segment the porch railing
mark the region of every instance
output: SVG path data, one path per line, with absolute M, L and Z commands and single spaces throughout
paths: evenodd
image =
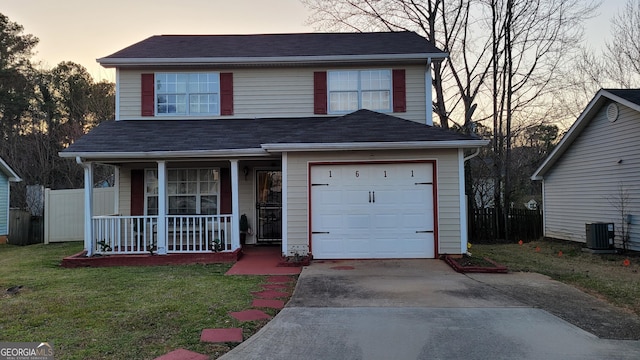
M 135 254 L 156 253 L 162 244 L 158 244 L 158 216 L 115 216 L 93 216 L 94 252 L 98 254 Z M 196 253 L 231 250 L 231 215 L 166 215 L 166 253 Z

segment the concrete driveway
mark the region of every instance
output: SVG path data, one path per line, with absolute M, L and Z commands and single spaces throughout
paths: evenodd
M 221 358 L 224 359 L 496 359 L 640 359 L 640 342 L 602 339 L 529 303 L 527 292 L 534 294 L 552 288 L 569 293 L 558 297 L 569 299 L 585 296 L 608 311 L 607 305 L 576 290 L 537 274 L 485 274 L 466 276 L 455 272 L 440 260 L 371 260 L 367 261 L 338 261 L 316 262 L 303 270 L 292 298 L 285 308 L 268 324 L 255 335 Z M 640 326 L 640 321 L 629 326 Z

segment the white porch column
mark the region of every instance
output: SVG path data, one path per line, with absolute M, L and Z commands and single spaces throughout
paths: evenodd
M 282 190 L 281 194 L 282 198 L 281 201 L 282 205 L 281 222 L 282 229 L 281 230 L 282 237 L 281 252 L 283 256 L 288 256 L 288 204 L 287 200 L 288 192 L 288 153 L 284 152 L 282 154 L 281 174 L 282 172 Z
M 432 77 L 431 60 L 430 57 L 427 61 L 425 72 L 425 91 L 426 105 L 425 103 L 426 111 L 426 125 L 433 126 L 433 104 L 432 91 L 433 87 L 432 82 Z
M 119 202 L 120 188 L 120 166 L 114 166 L 114 185 L 113 183 L 114 189 L 114 209 L 113 214 L 120 214 L 120 206 Z
M 87 256 L 92 256 L 94 252 L 93 231 L 93 224 L 92 220 L 93 210 L 93 179 L 92 162 L 83 162 L 79 157 L 75 160 L 84 168 L 84 247 L 87 252 Z
M 157 161 L 158 165 L 158 212 L 157 235 L 157 253 L 162 255 L 167 254 L 166 224 L 167 206 L 166 173 L 166 161 Z
M 231 238 L 231 245 L 232 251 L 240 248 L 239 218 L 239 191 L 238 160 L 230 160 L 231 172 L 231 181 L 232 205 Z

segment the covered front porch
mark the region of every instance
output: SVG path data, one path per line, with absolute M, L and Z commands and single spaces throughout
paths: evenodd
M 121 255 L 217 254 L 221 255 L 238 253 L 244 243 L 254 244 L 268 242 L 272 244 L 283 244 L 282 195 L 282 175 L 280 158 L 272 157 L 266 158 L 221 159 L 211 158 L 205 159 L 199 158 L 150 160 L 128 159 L 84 159 L 79 157 L 75 160 L 83 166 L 85 179 L 84 196 L 85 207 L 84 224 L 84 256 Z M 113 215 L 93 215 L 93 163 L 114 165 L 115 206 Z

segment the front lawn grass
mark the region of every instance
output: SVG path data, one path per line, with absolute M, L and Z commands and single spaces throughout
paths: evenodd
M 80 252 L 82 243 L 21 246 L 0 245 L 0 341 L 19 342 L 35 342 L 48 341 L 53 343 L 56 359 L 152 359 L 175 349 L 182 348 L 207 354 L 214 358 L 229 350 L 231 346 L 203 344 L 199 341 L 201 331 L 206 328 L 242 327 L 246 339 L 265 324 L 256 322 L 240 323 L 227 313 L 250 308 L 252 299 L 251 292 L 259 290 L 264 277 L 256 276 L 223 276 L 231 264 L 133 267 L 87 268 L 66 269 L 58 266 L 62 258 Z M 24 286 L 17 295 L 4 294 L 6 289 L 19 285 Z
M 585 244 L 572 242 L 545 240 L 517 244 L 497 244 L 493 245 L 473 244 L 471 251 L 474 256 L 487 257 L 508 267 L 510 271 L 516 271 L 535 272 L 547 275 L 556 280 L 573 285 L 594 295 L 599 296 L 618 306 L 629 309 L 640 316 L 640 257 L 638 253 L 628 254 L 593 254 L 581 251 Z M 628 265 L 624 266 L 627 259 Z

